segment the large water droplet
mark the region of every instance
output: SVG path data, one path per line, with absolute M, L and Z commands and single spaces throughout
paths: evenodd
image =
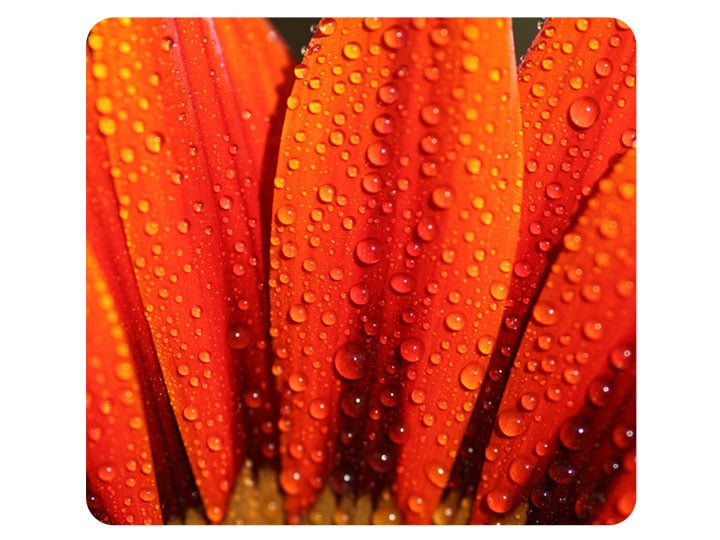
M 366 355 L 364 349 L 359 343 L 349 342 L 339 348 L 334 357 L 334 364 L 337 371 L 343 378 L 350 380 L 356 380 L 364 376 Z
M 424 353 L 424 344 L 419 338 L 406 338 L 400 345 L 400 356 L 406 361 L 411 363 L 418 362 L 422 357 Z
M 394 26 L 383 32 L 383 43 L 389 48 L 395 50 L 399 49 L 405 46 L 407 42 L 407 30 L 401 26 Z
M 508 492 L 501 489 L 497 489 L 489 492 L 486 497 L 487 504 L 491 511 L 499 514 L 503 514 L 507 512 L 511 509 L 512 500 Z
M 369 144 L 366 151 L 366 157 L 369 164 L 379 167 L 389 164 L 392 159 L 392 150 L 390 145 L 384 141 L 378 140 Z
M 381 259 L 382 253 L 382 245 L 381 241 L 373 237 L 368 237 L 359 241 L 355 249 L 355 254 L 359 262 L 366 265 L 371 265 L 376 263 Z
M 509 437 L 515 437 L 521 434 L 525 430 L 526 426 L 525 420 L 523 415 L 516 411 L 511 409 L 509 409 L 499 413 L 498 418 L 498 427 L 503 434 Z
M 594 98 L 587 96 L 576 99 L 569 107 L 568 112 L 568 117 L 572 125 L 579 129 L 586 129 L 592 126 L 598 118 L 600 110 L 598 103 Z

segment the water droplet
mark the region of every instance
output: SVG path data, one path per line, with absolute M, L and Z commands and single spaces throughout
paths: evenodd
M 392 115 L 385 113 L 379 115 L 374 119 L 373 124 L 373 128 L 376 133 L 380 135 L 386 135 L 392 133 L 395 129 L 395 119 Z
M 190 313 L 193 318 L 200 318 L 202 314 L 202 309 L 201 307 L 196 305 L 192 307 Z
M 428 125 L 433 126 L 438 125 L 441 121 L 441 110 L 439 106 L 434 104 L 429 104 L 422 107 L 420 111 L 420 117 L 423 122 Z
M 362 264 L 369 265 L 375 264 L 382 258 L 382 245 L 381 241 L 373 237 L 368 237 L 359 241 L 355 249 L 355 254 L 357 258 Z
M 296 208 L 292 205 L 283 205 L 278 208 L 276 215 L 279 222 L 284 225 L 291 225 L 296 221 L 297 217 L 297 212 Z
M 389 105 L 393 104 L 399 97 L 399 89 L 397 85 L 393 83 L 387 83 L 378 89 L 377 95 L 378 99 L 382 104 Z
M 551 462 L 548 468 L 548 476 L 555 482 L 562 485 L 568 485 L 572 483 L 576 474 L 574 466 L 567 459 L 560 457 Z
M 369 164 L 379 167 L 389 164 L 392 159 L 392 150 L 390 145 L 386 141 L 377 140 L 368 145 L 366 152 L 366 158 Z
M 583 324 L 582 329 L 583 334 L 588 340 L 592 341 L 596 341 L 602 338 L 604 331 L 604 327 L 601 321 L 593 319 L 587 321 Z
M 282 488 L 288 495 L 295 495 L 301 492 L 302 486 L 302 476 L 300 472 L 289 469 L 282 469 L 279 475 L 279 481 Z
M 99 479 L 104 482 L 110 482 L 116 477 L 117 471 L 113 464 L 102 464 L 98 469 L 97 474 Z
M 597 75 L 601 77 L 606 77 L 611 73 L 612 69 L 612 63 L 610 59 L 606 58 L 602 58 L 597 60 L 594 66 L 594 70 Z
M 385 45 L 389 48 L 395 50 L 399 49 L 405 46 L 407 42 L 407 30 L 401 26 L 393 26 L 384 32 L 382 38 Z
M 518 485 L 527 485 L 531 479 L 534 469 L 531 463 L 522 458 L 518 457 L 510 463 L 508 470 L 508 474 L 511 480 Z
M 502 300 L 506 299 L 509 293 L 509 287 L 506 283 L 500 282 L 493 282 L 490 287 L 490 292 L 493 298 L 497 300 Z
M 579 129 L 586 129 L 592 126 L 598 118 L 600 110 L 599 104 L 594 98 L 587 96 L 576 99 L 569 107 L 568 112 L 568 117 L 572 125 Z
M 575 451 L 580 450 L 587 439 L 588 439 L 589 433 L 586 420 L 580 417 L 573 417 L 564 421 L 558 431 L 558 436 L 559 440 L 564 447 L 571 451 Z
M 620 346 L 613 348 L 609 355 L 609 362 L 616 370 L 624 370 L 630 367 L 634 359 L 634 348 L 627 346 Z
M 613 388 L 609 377 L 599 376 L 591 380 L 588 385 L 587 392 L 588 401 L 596 407 L 606 407 L 611 401 Z
M 467 53 L 463 55 L 461 62 L 462 67 L 467 73 L 472 73 L 479 71 L 480 61 L 479 57 L 471 53 Z
M 523 415 L 515 410 L 509 409 L 499 413 L 498 418 L 498 427 L 503 434 L 508 437 L 515 437 L 521 434 L 526 428 L 526 424 Z
M 295 304 L 289 308 L 288 315 L 290 320 L 295 323 L 302 323 L 306 321 L 308 317 L 308 311 L 306 307 L 300 304 Z
M 319 398 L 316 398 L 311 401 L 308 409 L 310 416 L 318 420 L 321 420 L 327 418 L 329 411 L 328 407 L 325 401 Z
M 348 389 L 341 395 L 340 402 L 341 411 L 351 418 L 359 418 L 365 414 L 365 410 L 367 398 L 366 395 L 355 389 Z
M 532 313 L 533 319 L 539 324 L 545 326 L 554 325 L 558 320 L 558 313 L 554 305 L 545 301 L 539 301 L 534 307 Z
M 353 304 L 357 306 L 361 306 L 365 305 L 369 302 L 370 296 L 370 286 L 366 283 L 359 283 L 352 285 L 348 292 L 348 296 L 350 300 Z
M 337 371 L 343 378 L 350 380 L 356 380 L 364 376 L 366 355 L 364 349 L 359 343 L 349 342 L 339 348 L 334 357 L 334 364 Z
M 351 60 L 355 60 L 359 58 L 362 54 L 362 49 L 359 43 L 355 42 L 348 42 L 343 48 L 343 55 L 346 59 Z
M 437 226 L 434 219 L 428 216 L 424 216 L 426 217 L 421 218 L 416 226 L 416 233 L 419 239 L 426 242 L 430 242 L 436 237 L 437 233 Z
M 621 142 L 624 147 L 629 148 L 633 148 L 635 145 L 636 135 L 636 131 L 633 129 L 628 129 L 623 132 L 621 136 Z
M 400 345 L 400 356 L 406 361 L 412 363 L 418 362 L 422 357 L 424 353 L 424 344 L 419 338 L 406 338 Z
M 302 372 L 299 371 L 291 373 L 288 377 L 288 385 L 291 390 L 295 392 L 302 392 L 306 390 L 307 386 L 307 376 Z
M 486 368 L 480 363 L 475 361 L 471 361 L 463 367 L 460 373 L 459 378 L 461 385 L 466 389 L 470 391 L 477 390 L 482 384 L 485 374 Z
M 450 470 L 442 464 L 435 462 L 428 462 L 423 467 L 423 472 L 432 484 L 439 488 L 444 488 L 448 485 Z
M 391 276 L 389 283 L 392 291 L 398 294 L 406 294 L 411 293 L 415 286 L 415 281 L 409 274 L 403 273 L 398 273 Z
M 527 392 L 520 397 L 519 403 L 520 407 L 526 411 L 530 411 L 534 410 L 537 406 L 539 400 L 537 395 L 533 392 Z
M 191 421 L 195 421 L 199 415 L 199 411 L 197 407 L 193 405 L 189 405 L 183 409 L 183 416 L 186 420 Z
M 383 181 L 381 176 L 378 173 L 372 172 L 363 176 L 361 183 L 363 188 L 366 192 L 370 194 L 374 194 L 380 192 L 383 185 Z
M 434 188 L 431 194 L 431 201 L 434 206 L 439 209 L 445 210 L 451 207 L 455 198 L 455 193 L 453 188 L 448 185 L 444 185 Z
M 317 31 L 324 36 L 328 36 L 333 34 L 336 30 L 337 24 L 335 19 L 330 17 L 326 17 L 321 19 L 317 26 Z
M 446 327 L 450 330 L 455 332 L 460 330 L 464 327 L 466 320 L 465 315 L 461 312 L 450 312 L 446 317 L 445 321 Z
M 432 155 L 437 153 L 440 149 L 440 141 L 437 135 L 433 134 L 428 134 L 421 138 L 420 143 L 420 148 L 424 153 Z
M 497 489 L 489 492 L 486 497 L 487 504 L 491 511 L 499 514 L 503 514 L 507 512 L 511 509 L 512 500 L 510 495 L 505 490 Z

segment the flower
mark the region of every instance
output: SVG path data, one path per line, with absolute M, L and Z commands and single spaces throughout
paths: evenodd
M 261 521 L 411 523 L 615 523 L 630 515 L 635 498 L 635 41 L 624 23 L 608 19 L 548 19 L 517 69 L 510 21 L 502 19 L 324 19 L 319 22 L 300 64 L 295 66 L 273 28 L 260 19 L 110 19 L 96 24 L 87 41 L 87 501 L 97 519 L 113 523 L 162 523 L 197 514 L 211 523 Z

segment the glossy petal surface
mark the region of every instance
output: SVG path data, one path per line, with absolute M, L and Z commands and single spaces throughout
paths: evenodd
M 260 193 L 262 184 L 264 151 L 278 87 L 283 82 L 282 67 L 287 64 L 287 52 L 263 20 L 213 20 L 110 19 L 95 25 L 88 39 L 88 86 L 89 148 L 100 148 L 106 153 L 101 170 L 89 169 L 88 183 L 91 191 L 109 175 L 113 189 L 95 192 L 115 201 L 143 308 L 130 316 L 147 318 L 164 381 L 208 518 L 214 522 L 222 518 L 228 493 L 245 450 L 246 437 L 252 437 L 259 456 L 274 456 L 273 416 L 266 332 Z M 266 68 L 250 73 L 237 57 Z
M 627 451 L 627 459 L 634 460 L 635 301 L 635 156 L 632 150 L 603 178 L 572 229 L 564 236 L 562 250 L 552 267 L 522 340 L 499 410 L 489 444 L 472 518 L 477 524 L 491 521 L 493 516 L 514 510 L 534 486 L 530 499 L 539 514 L 548 514 L 537 521 L 565 523 L 592 519 L 595 508 L 582 507 L 581 488 L 596 489 L 599 497 L 618 471 L 602 462 L 622 459 Z M 567 513 L 568 500 L 577 502 L 578 507 Z M 555 490 L 564 495 L 554 499 Z
M 280 425 L 283 432 L 281 482 L 287 493 L 290 515 L 300 516 L 328 479 L 336 493 L 354 493 L 358 488 L 374 492 L 391 485 L 405 522 L 427 522 L 443 488 L 485 371 L 511 278 L 522 194 L 520 117 L 509 20 L 326 19 L 321 22 L 300 67 L 288 106 L 275 187 L 273 233 L 271 239 L 271 287 L 272 327 L 278 358 L 276 367 L 282 399 Z
M 599 179 L 617 157 L 635 145 L 635 40 L 633 34 L 622 22 L 612 19 L 585 19 L 563 18 L 547 20 L 524 58 L 519 71 L 519 78 L 524 137 L 524 189 L 522 207 L 522 220 L 513 275 L 503 322 L 490 363 L 489 372 L 481 390 L 481 407 L 476 407 L 460 454 L 467 457 L 482 454 L 494 425 L 494 418 L 521 339 L 546 276 L 567 231 Z M 471 489 L 478 481 L 483 459 L 459 459 L 452 483 Z

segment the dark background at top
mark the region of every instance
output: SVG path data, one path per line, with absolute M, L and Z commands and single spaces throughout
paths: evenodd
M 303 46 L 307 45 L 312 35 L 311 30 L 311 26 L 317 24 L 320 18 L 270 18 L 270 20 L 283 37 L 290 48 L 291 53 L 295 56 L 295 60 L 299 62 L 301 58 L 301 50 Z M 537 33 L 538 29 L 538 23 L 543 19 L 539 18 L 513 18 L 513 27 L 515 39 L 515 47 L 518 60 L 524 55 L 532 40 Z

